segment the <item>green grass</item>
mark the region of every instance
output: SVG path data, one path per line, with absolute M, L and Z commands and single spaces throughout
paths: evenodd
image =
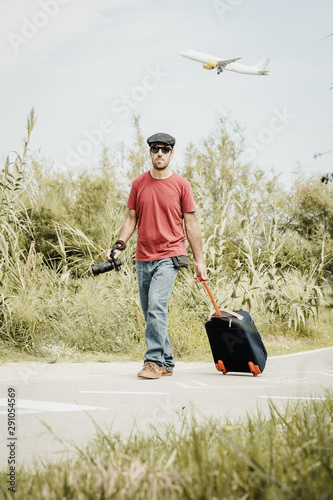
M 327 391 L 325 400 L 311 400 L 305 403 L 289 404 L 281 411 L 271 403 L 269 416 L 258 413 L 236 422 L 211 420 L 200 424 L 191 418 L 182 417 L 180 430 L 173 425 L 151 429 L 148 435 L 134 434 L 124 440 L 121 436 L 103 432 L 99 429 L 93 441 L 83 450 L 77 450 L 77 458 L 66 462 L 27 469 L 17 470 L 15 499 L 82 500 L 134 499 L 138 500 L 205 499 L 292 500 L 296 499 L 329 500 L 333 498 L 333 394 Z M 0 473 L 1 497 L 5 499 L 13 498 L 6 489 L 6 473 Z

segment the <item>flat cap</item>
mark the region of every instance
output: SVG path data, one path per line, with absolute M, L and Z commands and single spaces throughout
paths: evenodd
M 147 141 L 148 145 L 150 145 L 154 143 L 160 143 L 168 145 L 172 147 L 173 148 L 176 142 L 175 138 L 168 134 L 164 133 L 156 133 L 148 138 Z

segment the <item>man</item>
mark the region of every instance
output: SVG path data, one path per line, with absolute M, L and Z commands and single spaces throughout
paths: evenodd
M 174 257 L 187 255 L 185 245 L 184 222 L 187 238 L 194 256 L 196 276 L 208 280 L 201 248 L 200 230 L 195 217 L 195 208 L 192 190 L 189 182 L 178 174 L 170 170 L 169 163 L 174 154 L 175 139 L 167 133 L 157 133 L 147 139 L 150 150 L 152 169 L 138 176 L 133 182 L 127 205 L 129 210 L 122 226 L 119 238 L 115 245 L 114 259 L 126 248 L 126 243 L 133 233 L 138 221 L 138 234 L 136 252 L 136 268 L 141 305 L 146 322 L 145 338 L 147 347 L 143 369 L 138 373 L 138 377 L 153 379 L 172 375 L 175 361 L 172 355 L 167 329 L 168 321 L 168 313 L 167 304 L 179 269 Z M 112 260 L 110 249 L 105 256 L 108 261 Z

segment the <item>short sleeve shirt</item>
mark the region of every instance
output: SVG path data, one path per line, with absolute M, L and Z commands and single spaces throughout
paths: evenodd
M 185 237 L 183 225 L 183 213 L 190 212 L 195 212 L 195 205 L 191 185 L 185 178 L 174 172 L 170 177 L 163 179 L 155 179 L 148 170 L 133 181 L 128 201 L 127 208 L 136 210 L 138 221 L 138 235 L 136 251 L 136 261 L 151 261 L 179 255 L 187 255 L 185 244 Z

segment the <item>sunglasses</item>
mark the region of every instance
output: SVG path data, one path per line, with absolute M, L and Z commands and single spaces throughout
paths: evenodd
M 162 153 L 165 154 L 169 153 L 173 149 L 165 146 L 160 146 L 152 145 L 150 148 L 152 153 L 158 153 L 158 152 L 160 149 Z

